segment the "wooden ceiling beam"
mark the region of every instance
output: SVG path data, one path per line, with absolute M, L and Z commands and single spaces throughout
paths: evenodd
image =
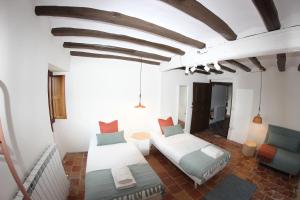
M 262 65 L 258 59 L 257 57 L 250 57 L 249 60 L 258 68 L 262 71 L 266 71 L 266 68 L 262 66 Z
M 226 62 L 239 68 L 247 72 L 250 72 L 252 70 L 250 68 L 243 64 L 231 59 L 232 60 L 226 60 Z
M 57 28 L 52 28 L 51 33 L 55 36 L 72 36 L 87 37 L 91 37 L 109 39 L 121 41 L 150 47 L 169 52 L 179 55 L 183 55 L 186 53 L 185 52 L 177 48 L 159 43 L 151 42 L 146 40 L 140 39 L 125 35 L 111 33 L 95 30 L 86 29 L 72 28 L 64 27 L 61 27 Z
M 185 66 L 183 66 L 181 67 L 173 68 L 167 71 L 176 70 L 185 70 Z
M 230 68 L 220 63 L 218 63 L 222 70 L 233 73 L 236 73 L 236 70 Z
M 122 14 L 122 13 L 107 11 L 84 7 L 55 6 L 36 6 L 35 11 L 36 15 L 41 16 L 67 17 L 98 21 L 119 25 L 128 27 L 136 29 L 158 35 L 166 38 L 171 39 L 184 44 L 198 48 L 204 48 L 205 44 L 199 41 L 188 37 L 176 32 L 141 19 Z
M 199 65 L 197 66 L 197 70 L 201 70 L 202 72 L 207 74 L 208 75 L 212 74 L 210 73 L 212 72 L 218 74 L 220 74 L 224 72 L 219 72 L 219 71 L 212 68 L 213 67 L 215 66 L 212 64 L 208 64 L 208 65 L 210 68 L 209 72 L 208 70 L 207 72 L 204 68 L 206 67 L 203 65 Z
M 217 70 L 212 62 L 211 64 L 207 64 L 207 65 L 210 69 L 210 72 L 217 74 L 223 74 L 224 72 L 220 70 Z M 200 65 L 203 70 L 204 68 L 204 66 L 202 65 Z
M 160 63 L 158 62 L 147 60 L 141 59 L 130 57 L 120 56 L 105 54 L 98 54 L 85 52 L 77 51 L 70 51 L 70 55 L 74 56 L 85 57 L 98 58 L 115 59 L 121 60 L 132 61 L 142 63 L 140 62 L 153 65 L 160 65 Z
M 285 71 L 286 61 L 286 54 L 284 53 L 280 53 L 282 54 L 277 54 L 277 63 L 278 69 L 280 72 L 284 72 Z
M 217 70 L 212 68 L 211 67 L 210 72 L 217 74 L 223 74 L 224 72 L 220 70 Z
M 235 40 L 236 40 L 237 36 L 231 28 L 220 18 L 196 0 L 160 0 L 193 17 L 197 19 L 208 26 L 212 29 L 220 34 L 226 39 L 230 41 Z
M 204 70 L 201 70 L 197 69 L 197 71 L 196 69 L 194 73 L 198 73 L 206 75 L 210 75 L 211 73 Z
M 206 75 L 210 75 L 211 73 L 204 70 L 197 69 L 192 73 L 198 73 Z M 185 70 L 185 67 L 177 67 L 179 68 L 174 68 L 170 70 L 176 70 L 177 69 L 181 70 Z
M 169 57 L 167 57 L 160 55 L 152 53 L 145 52 L 132 49 L 124 48 L 115 46 L 111 46 L 95 44 L 78 43 L 70 42 L 64 42 L 63 47 L 67 48 L 86 49 L 101 51 L 105 51 L 119 53 L 130 55 L 143 58 L 147 58 L 164 61 L 169 61 L 172 59 Z
M 280 21 L 278 15 L 277 9 L 275 5 L 273 0 L 252 0 L 259 13 L 262 18 L 265 25 L 268 31 L 270 31 L 279 30 L 281 27 Z

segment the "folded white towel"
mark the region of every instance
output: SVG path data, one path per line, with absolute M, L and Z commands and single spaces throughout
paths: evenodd
M 224 152 L 217 148 L 211 145 L 209 145 L 201 149 L 202 152 L 215 159 L 223 155 Z
M 131 173 L 130 169 L 126 166 L 122 167 L 112 168 L 111 171 L 114 181 L 115 185 L 117 189 L 124 189 L 136 186 L 136 182 L 134 178 Z

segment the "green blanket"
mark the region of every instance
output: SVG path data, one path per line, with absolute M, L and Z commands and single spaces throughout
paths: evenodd
M 229 161 L 230 157 L 230 154 L 226 151 L 222 149 L 218 148 L 224 152 L 224 154 L 216 159 L 213 158 L 207 155 L 201 151 L 201 149 L 197 150 L 186 155 L 182 157 L 179 163 L 180 167 L 187 173 L 190 175 L 194 176 L 201 180 L 201 184 L 207 180 L 217 172 L 223 169 Z
M 148 164 L 136 164 L 128 166 L 132 174 L 136 181 L 137 186 L 131 188 L 118 190 L 115 186 L 113 178 L 110 169 L 99 170 L 90 172 L 86 174 L 85 183 L 85 200 L 140 200 L 146 197 L 148 197 L 156 193 L 163 194 L 164 192 L 164 186 L 158 176 Z

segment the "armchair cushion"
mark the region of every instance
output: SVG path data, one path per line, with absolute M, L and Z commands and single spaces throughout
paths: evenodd
M 276 154 L 276 148 L 274 146 L 266 144 L 262 144 L 258 151 L 258 154 L 257 155 L 259 159 L 264 161 L 265 162 L 269 163 L 270 161 L 271 163 L 274 158 Z
M 272 162 L 266 164 L 268 165 L 285 172 L 291 174 L 295 175 L 299 173 L 300 169 L 300 155 L 299 153 L 295 153 L 282 149 L 278 148 L 275 156 Z
M 296 152 L 298 151 L 299 145 L 299 141 L 292 137 L 286 136 L 283 135 L 275 132 L 273 132 L 273 133 L 269 135 L 268 142 L 268 144 L 284 149 L 289 151 Z
M 296 152 L 300 153 L 300 132 L 298 131 L 285 128 L 273 125 L 269 125 L 267 136 L 265 142 L 266 144 L 270 144 L 275 146 L 292 152 Z

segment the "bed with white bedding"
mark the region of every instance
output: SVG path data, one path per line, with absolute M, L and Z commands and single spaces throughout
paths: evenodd
M 225 167 L 229 161 L 230 155 L 227 151 L 216 146 L 206 141 L 192 135 L 188 133 L 177 134 L 169 137 L 166 137 L 157 131 L 158 132 L 151 132 L 151 140 L 152 144 L 174 164 L 179 168 L 195 182 L 195 187 L 205 182 Z M 216 158 L 214 158 L 206 154 L 203 150 L 211 148 L 221 151 L 223 153 Z
M 161 197 L 164 192 L 164 187 L 161 181 L 157 175 L 149 165 L 143 156 L 133 143 L 120 143 L 101 146 L 97 146 L 97 139 L 94 135 L 91 140 L 88 153 L 85 182 L 85 200 L 126 200 L 130 199 L 134 200 L 139 199 L 161 199 Z M 136 182 L 136 186 L 125 189 L 117 189 L 114 182 L 111 170 L 121 166 L 128 166 Z

